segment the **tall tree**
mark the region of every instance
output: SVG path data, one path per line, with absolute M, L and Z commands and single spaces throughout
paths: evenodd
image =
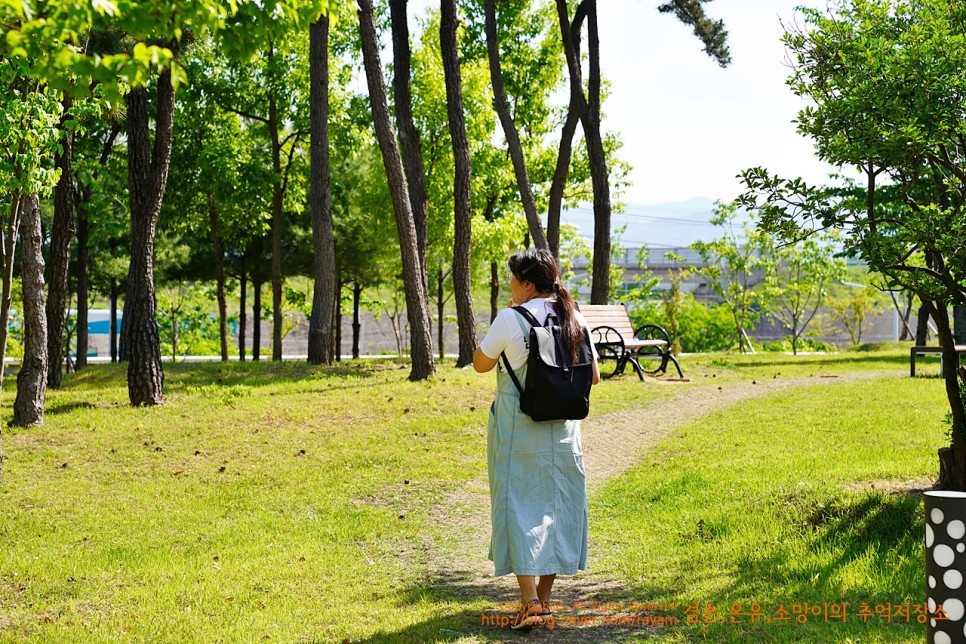
M 68 97 L 64 102 L 64 115 L 61 121 L 61 128 L 64 133 L 60 151 L 56 156 L 55 163 L 61 173 L 54 194 L 54 216 L 49 253 L 48 294 L 46 302 L 46 325 L 48 333 L 47 386 L 58 389 L 62 381 L 67 316 L 68 280 L 71 241 L 75 233 L 74 218 L 74 182 L 73 159 L 74 135 L 67 126 L 73 115 L 69 114 L 71 102 Z
M 571 61 L 581 61 L 581 32 L 583 21 L 586 16 L 586 5 L 583 1 L 577 5 L 574 17 L 570 20 L 566 0 L 556 0 L 563 44 L 570 76 L 570 97 L 565 120 L 560 137 L 556 163 L 549 195 L 547 233 L 549 249 L 559 259 L 560 243 L 560 218 L 565 188 L 571 165 L 573 139 L 585 105 L 579 65 L 571 67 Z
M 485 0 L 485 23 L 486 39 L 495 106 L 508 146 L 531 239 L 536 248 L 547 249 L 548 245 L 534 198 L 518 130 L 511 114 L 504 86 L 500 55 L 500 45 L 497 30 L 496 0 Z
M 403 166 L 389 114 L 387 97 L 381 64 L 373 8 L 371 0 L 358 0 L 358 11 L 364 63 L 374 124 L 390 189 L 399 237 L 406 297 L 407 314 L 410 326 L 412 361 L 410 380 L 421 380 L 431 377 L 435 371 L 430 331 L 430 319 L 421 263 L 418 254 L 415 225 Z
M 131 256 L 123 318 L 129 353 L 128 378 L 129 399 L 132 405 L 153 405 L 162 403 L 164 376 L 161 362 L 160 341 L 155 309 L 154 260 L 155 233 L 166 186 L 172 147 L 175 105 L 175 94 L 169 69 L 159 75 L 156 84 L 155 128 L 153 146 L 151 139 L 148 93 L 147 87 L 133 88 L 127 96 L 128 185 L 131 214 Z
M 459 352 L 456 367 L 471 365 L 476 347 L 475 316 L 472 297 L 470 266 L 471 244 L 471 160 L 463 109 L 462 86 L 458 48 L 458 21 L 456 0 L 441 0 L 440 43 L 446 88 L 449 127 L 454 159 L 454 211 L 455 239 L 453 255 L 453 276 L 457 310 L 459 341 Z
M 273 360 L 282 360 L 283 311 L 282 306 L 283 291 L 282 286 L 283 274 L 282 249 L 283 245 L 285 204 L 292 174 L 293 160 L 300 139 L 306 134 L 297 123 L 292 127 L 291 118 L 299 98 L 294 91 L 294 69 L 286 66 L 292 62 L 292 57 L 274 42 L 268 42 L 255 61 L 243 62 L 230 61 L 215 71 L 219 76 L 218 101 L 221 107 L 265 128 L 268 138 L 272 174 L 271 191 L 271 264 Z
M 591 303 L 606 304 L 610 292 L 611 222 L 611 202 L 606 149 L 601 131 L 601 77 L 599 35 L 596 0 L 580 0 L 571 22 L 567 0 L 556 0 L 560 30 L 570 76 L 570 107 L 562 136 L 556 172 L 565 176 L 569 164 L 570 142 L 575 124 L 575 112 L 582 125 L 589 158 L 593 187 L 593 203 L 595 223 Z M 705 43 L 705 51 L 723 67 L 730 63 L 730 53 L 726 44 L 727 34 L 722 21 L 714 21 L 707 17 L 701 4 L 709 0 L 673 0 L 660 6 L 659 11 L 663 13 L 673 13 L 679 20 L 693 27 L 695 35 Z M 586 97 L 581 76 L 580 31 L 584 17 L 588 23 L 589 75 Z M 552 199 L 550 216 L 554 218 L 554 237 L 559 219 L 559 205 Z
M 308 345 L 308 361 L 313 364 L 331 363 L 334 356 L 333 328 L 337 278 L 336 271 L 329 156 L 329 131 L 328 127 L 329 111 L 329 46 L 328 41 L 329 19 L 325 14 L 310 26 L 310 127 L 311 131 L 310 150 L 311 157 L 310 174 L 310 206 L 313 236 L 314 286 Z
M 13 424 L 17 426 L 39 425 L 43 423 L 48 370 L 47 339 L 47 323 L 45 311 L 44 272 L 45 265 L 42 250 L 40 204 L 38 194 L 33 192 L 25 198 L 22 208 L 23 216 L 21 231 L 22 246 L 21 253 L 21 267 L 23 286 L 24 357 L 17 378 L 17 394 L 14 406 Z
M 956 363 L 957 356 L 948 314 L 949 306 L 966 304 L 966 178 L 966 123 L 960 99 L 966 84 L 966 49 L 963 45 L 962 8 L 943 0 L 924 0 L 913 2 L 838 1 L 830 11 L 803 10 L 807 29 L 792 28 L 784 39 L 794 61 L 789 84 L 795 93 L 813 102 L 798 114 L 799 130 L 813 139 L 819 156 L 832 164 L 862 168 L 865 183 L 821 188 L 777 177 L 760 167 L 742 173 L 748 189 L 742 201 L 746 207 L 761 209 L 763 228 L 784 238 L 800 238 L 820 229 L 845 229 L 845 250 L 861 257 L 893 287 L 905 288 L 917 294 L 935 322 L 947 365 Z M 957 375 L 949 368 L 944 381 L 952 422 L 952 445 L 940 451 L 940 487 L 966 491 L 966 416 Z
M 57 171 L 49 162 L 58 146 L 62 108 L 60 97 L 42 82 L 28 77 L 33 70 L 29 60 L 17 56 L 2 56 L 0 60 L 0 205 L 3 209 L 2 232 L 2 292 L 0 298 L 0 366 L 6 354 L 8 330 L 17 243 L 19 237 L 26 246 L 22 251 L 22 274 L 24 290 L 24 320 L 31 326 L 25 330 L 27 344 L 24 355 L 25 374 L 18 384 L 18 403 L 15 410 L 15 421 L 25 425 L 42 419 L 47 372 L 46 321 L 44 315 L 43 272 L 39 204 L 38 194 L 48 195 L 57 182 Z M 0 368 L 0 387 L 3 383 L 3 374 Z
M 591 304 L 606 304 L 610 293 L 611 223 L 611 200 L 606 157 L 601 132 L 601 86 L 600 53 L 596 0 L 583 0 L 587 6 L 588 44 L 589 54 L 589 81 L 587 107 L 580 114 L 589 156 L 594 196 L 593 200 L 594 218 L 594 259 L 592 273 Z M 561 34 L 566 34 L 568 30 L 565 24 L 561 24 Z
M 389 0 L 393 49 L 393 70 L 394 110 L 403 162 L 406 174 L 408 191 L 416 230 L 417 246 L 422 267 L 424 286 L 426 282 L 426 268 L 428 213 L 428 198 L 425 183 L 425 172 L 418 131 L 414 123 L 411 84 L 411 46 L 408 25 L 407 8 L 408 0 Z

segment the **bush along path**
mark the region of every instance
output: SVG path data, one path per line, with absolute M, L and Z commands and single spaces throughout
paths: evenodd
M 877 379 L 889 382 L 897 379 L 897 371 L 874 371 L 736 380 L 722 379 L 693 384 L 649 380 L 640 386 L 661 389 L 657 398 L 639 408 L 621 409 L 594 414 L 582 423 L 582 441 L 591 507 L 591 526 L 589 570 L 576 576 L 557 578 L 554 590 L 555 627 L 535 629 L 528 637 L 534 641 L 560 642 L 621 641 L 638 638 L 680 640 L 679 625 L 686 620 L 682 605 L 663 605 L 638 594 L 617 576 L 594 571 L 600 551 L 595 539 L 594 503 L 598 490 L 643 462 L 665 438 L 719 410 L 745 407 L 760 399 L 798 388 L 813 386 L 824 388 Z M 431 588 L 478 606 L 482 597 L 484 609 L 477 614 L 466 610 L 438 630 L 440 639 L 464 642 L 519 642 L 522 636 L 505 627 L 519 596 L 513 575 L 497 578 L 492 577 L 492 563 L 486 559 L 489 539 L 489 499 L 486 478 L 476 478 L 440 500 L 430 512 L 433 521 L 446 526 L 446 533 L 460 536 L 438 546 L 428 561 Z M 661 516 L 661 507 L 655 506 L 654 517 Z M 670 616 L 678 619 L 678 626 L 670 622 Z M 916 483 L 929 485 L 921 476 Z M 436 623 L 446 624 L 445 616 Z M 705 430 L 715 432 L 713 424 Z

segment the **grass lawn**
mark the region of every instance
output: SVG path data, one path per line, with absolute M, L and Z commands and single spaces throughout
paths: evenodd
M 0 504 L 0 641 L 434 641 L 504 641 L 506 632 L 480 624 L 480 613 L 495 608 L 485 591 L 469 598 L 430 580 L 441 553 L 457 548 L 460 537 L 435 518 L 442 512 L 458 512 L 458 492 L 485 477 L 485 425 L 494 379 L 444 364 L 432 382 L 409 383 L 408 367 L 383 360 L 320 368 L 294 363 L 166 364 L 166 405 L 137 409 L 128 407 L 124 366 L 99 365 L 66 378 L 63 390 L 49 392 L 45 427 L 3 430 L 4 469 Z M 681 363 L 691 382 L 656 385 L 625 376 L 595 389 L 592 414 L 627 411 L 645 422 L 651 405 L 687 405 L 690 397 L 755 382 L 788 381 L 790 387 L 719 409 L 673 430 L 670 438 L 644 452 L 639 466 L 604 483 L 591 497 L 591 575 L 612 580 L 621 590 L 597 600 L 676 603 L 677 627 L 582 632 L 585 639 L 681 641 L 921 641 L 923 627 L 857 618 L 859 603 L 922 602 L 922 503 L 903 489 L 926 485 L 934 475 L 946 401 L 938 377 L 908 379 L 908 353 L 896 345 L 881 351 L 812 356 L 686 356 Z M 725 615 L 733 603 L 758 603 L 767 614 L 805 602 L 848 604 L 846 623 L 686 623 L 685 605 L 699 603 L 703 616 L 709 604 Z M 7 417 L 14 381 L 8 377 L 4 400 Z M 469 518 L 486 529 L 488 514 Z

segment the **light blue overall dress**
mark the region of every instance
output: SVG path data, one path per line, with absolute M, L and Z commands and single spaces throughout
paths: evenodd
M 578 420 L 534 421 L 520 410 L 518 390 L 501 362 L 498 369 L 496 398 L 489 413 L 487 454 L 491 507 L 491 539 L 489 557 L 494 563 L 496 577 L 508 574 L 525 575 L 573 574 L 586 569 L 588 532 L 587 496 Z M 527 367 L 513 370 L 524 387 Z M 524 338 L 529 338 L 529 324 L 517 313 L 524 328 Z

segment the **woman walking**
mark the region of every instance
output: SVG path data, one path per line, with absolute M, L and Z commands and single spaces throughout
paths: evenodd
M 501 364 L 497 376 L 497 395 L 489 414 L 487 451 L 491 506 L 491 539 L 489 557 L 494 563 L 496 576 L 516 574 L 523 606 L 511 628 L 523 630 L 538 624 L 553 625 L 553 618 L 549 608 L 553 583 L 557 574 L 571 575 L 586 568 L 588 527 L 586 489 L 578 420 L 535 421 L 520 410 L 520 393 Z M 556 315 L 566 347 L 575 355 L 587 325 L 566 288 L 560 282 L 556 260 L 547 250 L 528 250 L 509 257 L 511 306 L 524 306 L 542 326 L 550 314 Z M 482 374 L 497 366 L 503 353 L 521 383 L 525 382 L 528 351 L 526 344 L 530 326 L 521 314 L 509 307 L 499 312 L 474 356 L 474 369 Z M 600 382 L 599 370 L 595 354 L 593 365 L 593 384 Z

